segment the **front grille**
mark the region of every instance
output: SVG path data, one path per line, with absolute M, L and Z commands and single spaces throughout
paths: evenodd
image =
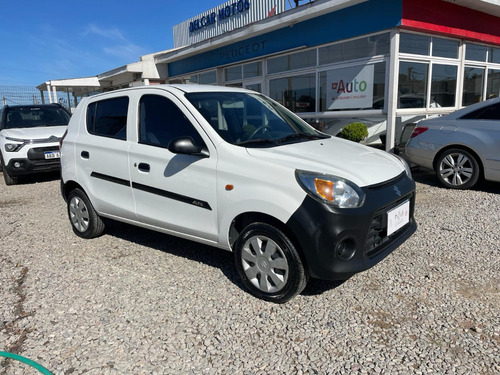
M 412 194 L 403 198 L 382 209 L 375 213 L 370 226 L 365 244 L 365 250 L 364 248 L 365 255 L 369 258 L 375 257 L 383 251 L 385 247 L 395 239 L 408 227 L 409 223 L 387 237 L 387 212 L 409 199 L 411 203 L 414 198 Z M 413 207 L 412 202 L 409 207 Z M 412 217 L 411 213 L 409 217 Z
M 45 155 L 44 153 L 48 151 L 58 151 L 60 147 L 56 146 L 46 146 L 48 147 L 43 147 L 31 148 L 28 152 L 28 159 L 33 161 L 40 160 L 45 160 Z

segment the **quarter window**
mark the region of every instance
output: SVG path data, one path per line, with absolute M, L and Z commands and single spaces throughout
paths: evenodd
M 500 120 L 500 104 L 495 104 L 493 105 L 487 106 L 472 112 L 461 117 L 461 119 L 470 119 L 493 120 Z
M 87 129 L 90 134 L 122 140 L 126 140 L 126 130 L 129 99 L 128 97 L 120 97 L 101 101 L 90 103 L 87 109 Z
M 171 141 L 179 137 L 190 137 L 194 140 L 196 144 L 202 145 L 204 144 L 199 134 L 185 115 L 178 106 L 169 99 L 158 95 L 143 95 L 140 100 L 139 138 L 139 143 L 168 148 Z

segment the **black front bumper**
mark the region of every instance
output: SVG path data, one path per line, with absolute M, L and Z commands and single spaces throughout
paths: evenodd
M 9 175 L 14 177 L 45 172 L 60 171 L 60 158 L 49 159 L 45 159 L 45 152 L 55 151 L 59 150 L 59 146 L 51 146 L 49 147 L 43 147 L 33 148 L 28 151 L 28 158 L 19 158 L 11 159 L 8 164 L 4 166 Z
M 410 237 L 416 230 L 417 226 L 414 218 L 415 196 L 415 182 L 404 173 L 395 179 L 379 185 L 368 187 L 362 189 L 366 195 L 363 206 L 355 209 L 338 209 L 320 202 L 309 196 L 305 198 L 303 203 L 286 224 L 295 236 L 303 251 L 310 274 L 313 278 L 336 280 L 346 279 L 377 264 Z M 410 219 L 408 224 L 387 237 L 387 212 L 407 201 L 410 203 Z

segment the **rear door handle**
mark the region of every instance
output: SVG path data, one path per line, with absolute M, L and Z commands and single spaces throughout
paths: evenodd
M 82 151 L 81 153 L 81 157 L 85 159 L 89 159 L 90 155 L 88 151 Z
M 139 163 L 138 168 L 140 171 L 145 172 L 150 172 L 150 165 L 146 163 Z

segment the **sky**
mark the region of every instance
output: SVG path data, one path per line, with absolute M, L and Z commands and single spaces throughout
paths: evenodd
M 50 80 L 95 76 L 126 64 L 139 61 L 140 56 L 173 48 L 173 26 L 226 2 L 225 0 L 140 0 L 136 1 L 124 0 L 117 1 L 105 0 L 2 0 L 0 8 L 0 86 L 36 86 Z

